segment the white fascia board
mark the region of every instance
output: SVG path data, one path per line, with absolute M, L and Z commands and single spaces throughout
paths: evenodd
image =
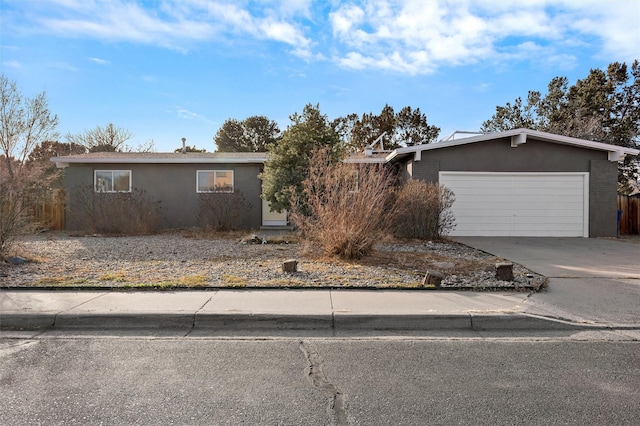
M 249 163 L 256 164 L 264 164 L 267 160 L 266 156 L 264 159 L 258 158 L 245 159 L 237 158 L 149 158 L 82 158 L 65 158 L 61 157 L 61 159 L 52 158 L 51 161 L 66 167 L 72 163 L 89 164 L 95 164 L 99 163 L 106 164 L 209 164 L 213 163 L 236 164 L 245 164 Z
M 342 160 L 343 163 L 354 164 L 382 164 L 388 161 L 386 159 L 385 157 L 377 157 L 355 158 L 350 158 L 348 157 Z

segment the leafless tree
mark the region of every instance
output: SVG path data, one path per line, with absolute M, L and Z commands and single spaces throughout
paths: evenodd
M 24 98 L 17 87 L 16 83 L 8 80 L 4 75 L 0 75 L 0 148 L 4 156 L 8 178 L 12 180 L 16 174 L 15 167 L 21 168 L 33 148 L 38 144 L 46 140 L 52 140 L 56 139 L 55 129 L 58 123 L 58 117 L 50 113 L 47 100 L 44 91 L 32 99 Z
M 32 149 L 42 142 L 56 137 L 55 130 L 58 123 L 58 117 L 49 112 L 47 100 L 44 91 L 32 99 L 23 97 L 15 82 L 10 82 L 4 75 L 0 75 L 0 233 L 0 259 L 4 258 L 17 234 L 25 230 L 29 222 L 26 218 L 30 191 L 40 183 L 42 175 L 38 167 L 25 167 L 26 161 Z
M 99 125 L 92 129 L 86 130 L 82 133 L 74 134 L 69 133 L 65 136 L 68 142 L 84 146 L 90 152 L 120 152 L 125 150 L 125 142 L 133 137 L 132 133 L 125 129 L 117 127 L 112 123 L 108 123 L 105 127 Z

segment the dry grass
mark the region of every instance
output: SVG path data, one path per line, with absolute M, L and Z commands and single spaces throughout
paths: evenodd
M 248 283 L 244 278 L 239 276 L 227 274 L 224 274 L 222 278 L 225 285 L 225 286 L 230 287 L 246 287 Z
M 104 274 L 98 277 L 98 280 L 103 281 L 125 282 L 128 282 L 129 280 L 126 273 L 122 272 L 111 272 L 113 273 Z
M 207 285 L 209 281 L 209 277 L 204 274 L 198 274 L 196 275 L 188 275 L 180 277 L 177 281 L 177 285 L 178 284 L 182 286 L 194 287 Z

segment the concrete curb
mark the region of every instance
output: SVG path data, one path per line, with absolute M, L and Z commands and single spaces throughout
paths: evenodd
M 330 330 L 334 328 L 332 315 L 321 315 L 271 314 L 230 314 L 208 313 L 197 313 L 195 316 L 194 329 L 221 330 L 303 330 Z
M 543 317 L 539 316 L 521 313 L 513 314 L 477 314 L 471 313 L 472 330 L 484 331 L 519 330 L 523 331 L 530 330 L 547 330 L 551 331 L 572 330 L 577 330 L 587 328 L 592 329 L 595 327 L 569 321 Z
M 56 313 L 4 313 L 0 315 L 0 330 L 25 330 L 52 329 L 55 325 Z
M 112 329 L 189 329 L 193 327 L 193 314 L 185 313 L 170 313 L 166 314 L 160 313 L 84 313 L 80 314 L 60 313 L 56 317 L 53 329 L 84 329 L 89 330 Z
M 640 329 L 640 324 L 586 324 L 522 313 L 504 314 L 479 313 L 443 314 L 394 314 L 388 315 L 335 313 L 331 315 L 264 314 L 172 313 L 89 313 L 83 314 L 55 313 L 5 313 L 0 316 L 0 330 L 41 330 L 45 329 L 62 330 L 146 330 L 171 329 L 213 331 L 280 331 L 284 330 L 383 331 L 395 330 L 400 331 L 462 330 L 479 331 L 535 331 Z
M 334 314 L 334 329 L 339 330 L 419 330 L 423 331 L 432 330 L 471 330 L 472 326 L 469 314 L 436 314 L 432 315 L 418 314 L 400 314 L 386 315 L 364 314 Z

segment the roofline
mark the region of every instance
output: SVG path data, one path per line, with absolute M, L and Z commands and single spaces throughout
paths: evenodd
M 190 156 L 180 157 L 152 158 L 128 157 L 124 156 L 118 157 L 113 157 L 95 158 L 89 157 L 85 158 L 71 157 L 53 157 L 49 160 L 56 164 L 57 168 L 64 168 L 73 163 L 92 164 L 186 164 L 206 164 L 217 163 L 240 164 L 264 164 L 267 160 L 267 154 L 262 157 L 254 156 L 249 158 L 209 157 L 194 157 Z
M 343 161 L 343 163 L 354 164 L 383 164 L 387 162 L 386 157 L 363 157 L 355 158 L 347 156 Z
M 631 148 L 622 147 L 604 143 L 591 141 L 522 128 L 500 132 L 496 132 L 488 133 L 477 136 L 428 144 L 417 145 L 409 147 L 399 148 L 394 151 L 386 157 L 386 161 L 390 161 L 399 155 L 415 153 L 427 150 L 443 148 L 462 145 L 500 138 L 511 137 L 513 146 L 525 143 L 528 136 L 545 141 L 594 149 L 609 152 L 609 161 L 622 161 L 626 155 L 636 155 L 640 154 L 640 150 Z

